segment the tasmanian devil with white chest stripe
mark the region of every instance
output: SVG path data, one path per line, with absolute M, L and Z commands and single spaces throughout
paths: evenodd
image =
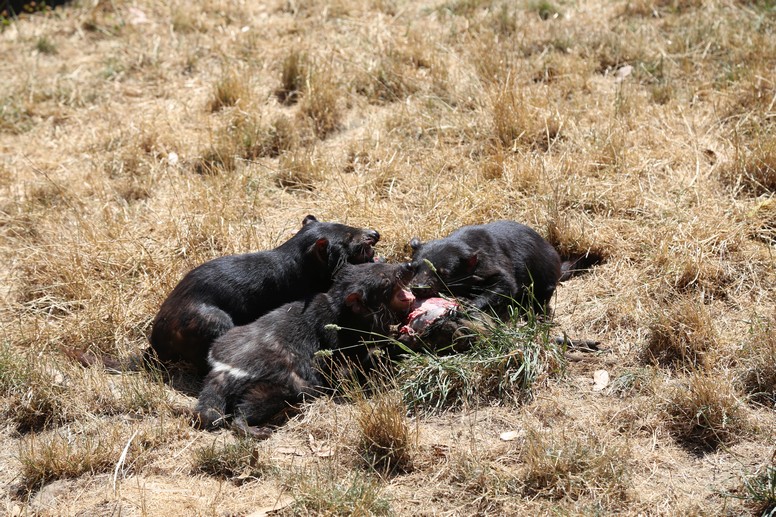
M 269 430 L 259 427 L 274 415 L 307 396 L 313 396 L 328 386 L 326 370 L 330 360 L 316 356 L 317 351 L 330 350 L 341 361 L 350 361 L 364 367 L 371 350 L 362 342 L 374 334 L 387 335 L 390 326 L 401 322 L 408 313 L 415 299 L 407 287 L 415 270 L 410 264 L 369 263 L 361 265 L 348 265 L 338 272 L 328 292 L 314 295 L 307 299 L 289 303 L 269 313 L 248 325 L 233 328 L 214 342 L 209 354 L 210 371 L 205 379 L 195 412 L 199 427 L 210 428 L 220 425 L 231 416 L 233 425 L 256 437 L 265 437 Z
M 150 337 L 151 347 L 157 358 L 164 363 L 180 361 L 195 365 L 203 376 L 208 371 L 207 356 L 212 342 L 233 327 L 250 323 L 269 311 L 291 301 L 301 299 L 314 293 L 326 291 L 331 285 L 334 272 L 345 263 L 364 263 L 374 260 L 374 247 L 380 236 L 376 230 L 360 229 L 337 223 L 320 222 L 310 214 L 303 220 L 302 227 L 292 238 L 273 250 L 220 257 L 200 265 L 186 274 L 164 302 L 154 320 Z

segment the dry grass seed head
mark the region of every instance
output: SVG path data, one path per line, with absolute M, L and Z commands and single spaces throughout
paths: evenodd
M 723 445 L 728 445 L 747 431 L 749 427 L 745 409 L 736 397 L 729 380 L 720 372 L 698 372 L 690 375 L 686 382 L 672 388 L 665 403 L 666 420 L 669 431 L 681 444 L 690 449 L 702 452 L 712 451 Z
M 657 308 L 652 316 L 648 341 L 642 352 L 642 360 L 664 366 L 687 370 L 702 369 L 711 366 L 713 354 L 716 347 L 718 338 L 711 315 L 705 305 L 690 298 L 680 298 Z

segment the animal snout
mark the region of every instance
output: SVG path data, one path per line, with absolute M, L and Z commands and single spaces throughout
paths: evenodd
M 415 275 L 417 271 L 417 267 L 413 264 L 408 262 L 401 265 L 399 272 L 399 278 L 402 284 L 407 285 L 412 280 Z
M 364 242 L 370 245 L 374 245 L 378 242 L 380 238 L 380 233 L 375 230 L 367 230 L 365 233 Z
M 414 278 L 410 285 L 410 289 L 417 298 L 423 299 L 436 296 L 438 292 L 433 282 L 429 281 L 427 276 L 422 274 Z

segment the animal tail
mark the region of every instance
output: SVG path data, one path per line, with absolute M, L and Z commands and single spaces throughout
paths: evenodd
M 603 254 L 592 251 L 588 251 L 583 254 L 576 254 L 569 257 L 564 257 L 561 266 L 561 275 L 559 281 L 562 282 L 579 275 L 589 272 L 592 267 L 604 262 L 606 257 Z

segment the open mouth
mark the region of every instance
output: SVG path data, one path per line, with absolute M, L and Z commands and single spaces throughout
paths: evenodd
M 367 261 L 369 261 L 373 260 L 375 253 L 374 247 L 374 243 L 364 243 L 363 248 L 363 255 Z

